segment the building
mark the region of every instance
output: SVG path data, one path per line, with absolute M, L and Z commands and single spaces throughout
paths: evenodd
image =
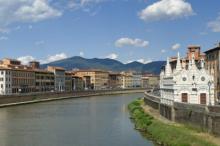
M 206 56 L 205 60 L 206 62 L 205 67 L 208 71 L 208 73 L 212 75 L 213 77 L 214 75 L 214 79 L 215 95 L 215 101 L 216 103 L 220 103 L 220 42 L 217 47 L 210 49 L 206 51 L 205 52 Z
M 139 73 L 134 72 L 133 74 L 132 72 L 132 86 L 135 88 L 142 87 L 142 75 L 143 74 Z
M 29 63 L 29 67 L 32 69 L 40 69 L 40 62 L 36 61 L 32 61 L 30 62 Z
M 73 90 L 76 91 L 74 90 L 79 91 L 86 89 L 85 88 L 84 82 L 82 77 L 78 77 L 74 75 L 72 75 L 72 82 Z
M 109 81 L 108 85 L 109 83 L 109 88 L 112 89 L 120 89 L 122 86 L 122 75 L 119 73 L 109 73 Z
M 149 74 L 144 74 L 142 77 L 142 87 L 145 88 L 155 88 L 159 87 L 159 83 L 160 79 L 159 75 Z
M 65 91 L 65 69 L 60 67 L 47 66 L 49 67 L 46 69 L 54 74 L 54 82 L 55 80 L 54 85 L 55 92 L 56 91 L 61 92 Z
M 188 46 L 187 50 L 186 57 L 181 58 L 180 61 L 182 65 L 182 67 L 187 68 L 188 68 L 189 63 L 192 58 L 192 54 L 194 54 L 195 58 L 194 58 L 196 66 L 199 68 L 200 68 L 200 61 L 201 59 L 205 59 L 205 54 L 201 52 L 201 47 L 197 45 L 192 45 Z M 176 66 L 177 60 L 177 57 L 171 57 L 169 61 L 170 61 L 171 67 L 173 70 Z
M 100 70 L 79 70 L 74 72 L 75 76 L 80 77 L 82 78 L 84 82 L 84 86 L 87 91 L 89 89 L 94 90 L 100 90 L 107 89 L 108 87 L 109 72 Z
M 189 59 L 189 64 L 188 68 L 183 68 L 180 59 L 179 54 L 178 54 L 176 67 L 172 70 L 169 59 L 167 59 L 167 63 L 165 67 L 165 70 L 161 71 L 160 78 L 160 86 L 161 102 L 165 104 L 170 104 L 173 102 L 171 101 L 178 102 L 183 102 L 193 104 L 214 105 L 214 86 L 213 81 L 214 81 L 212 76 L 208 74 L 207 70 L 204 67 L 204 61 L 205 60 L 201 59 L 200 64 L 200 68 L 197 67 L 195 61 L 194 55 L 192 54 L 190 61 Z
M 54 73 L 46 70 L 34 69 L 35 75 L 35 92 L 52 92 L 56 89 L 54 88 L 55 82 L 55 78 Z
M 11 70 L 6 68 L 1 68 L 0 66 L 0 95 L 5 95 L 12 94 L 12 83 Z
M 73 86 L 72 77 L 72 73 L 70 72 L 65 72 L 65 91 L 68 92 L 74 91 L 73 90 Z
M 122 84 L 122 89 L 131 88 L 133 87 L 133 79 L 132 72 L 121 72 L 122 78 L 121 77 L 122 82 L 121 80 Z
M 15 94 L 20 93 L 25 93 L 34 92 L 35 90 L 35 72 L 25 65 L 22 65 L 20 61 L 13 59 L 4 59 L 0 62 L 1 74 L 1 84 L 0 82 L 1 89 L 0 94 L 5 95 Z

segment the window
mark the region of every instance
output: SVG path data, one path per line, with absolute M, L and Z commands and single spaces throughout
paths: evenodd
M 201 77 L 201 81 L 205 81 L 205 77 Z
M 183 102 L 187 103 L 188 101 L 188 94 L 186 93 L 182 93 L 182 102 Z
M 182 80 L 185 81 L 188 79 L 185 77 L 183 77 Z

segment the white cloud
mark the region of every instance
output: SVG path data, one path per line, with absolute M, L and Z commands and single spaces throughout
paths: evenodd
M 82 57 L 84 57 L 84 52 L 82 51 L 78 54 Z
M 8 40 L 8 37 L 4 36 L 1 36 L 0 39 L 0 41 Z
M 129 60 L 125 63 L 131 63 L 135 61 L 145 64 L 152 62 L 152 60 L 150 59 L 144 60 L 146 59 L 140 58 L 142 59 L 134 60 Z
M 182 46 L 178 43 L 174 44 L 171 48 L 173 50 L 177 50 Z
M 134 61 L 132 60 L 128 60 L 126 63 L 126 64 L 131 63 Z
M 60 60 L 65 59 L 68 57 L 65 53 L 59 53 L 61 54 L 50 55 L 45 59 L 40 60 L 39 59 L 40 63 L 44 64 Z M 29 64 L 29 62 L 37 60 L 32 56 L 28 55 L 26 56 L 22 56 L 17 58 L 17 60 L 18 60 L 22 62 L 22 64 L 27 65 Z
M 18 60 L 22 62 L 22 64 L 27 65 L 28 65 L 28 63 L 35 60 L 36 59 L 32 56 L 27 55 L 29 56 L 24 56 L 17 58 Z
M 125 46 L 140 47 L 148 47 L 149 43 L 148 41 L 143 40 L 136 38 L 137 39 L 128 38 L 124 37 L 126 38 L 122 38 L 118 39 L 115 43 L 115 46 L 120 48 Z
M 163 49 L 162 48 L 161 53 L 166 53 L 166 51 L 167 50 Z
M 220 32 L 220 13 L 219 15 L 215 20 L 208 22 L 208 27 L 212 30 L 210 31 L 216 32 Z
M 62 12 L 56 9 L 51 6 L 49 0 L 0 0 L 0 26 L 4 26 L 4 27 L 12 23 L 17 22 L 35 22 L 40 21 L 51 18 L 61 16 L 62 14 Z
M 112 53 L 108 55 L 104 58 L 114 59 L 117 59 L 118 58 L 118 54 Z
M 56 61 L 60 60 L 65 59 L 68 57 L 65 53 L 59 53 L 61 54 L 50 55 L 44 60 L 39 61 L 42 63 L 47 63 Z
M 87 6 L 90 6 L 94 4 L 98 4 L 98 3 L 106 1 L 107 0 L 77 0 L 79 1 L 73 0 L 69 0 L 68 3 L 68 7 L 73 9 L 84 8 Z
M 143 59 L 138 59 L 137 61 L 141 63 L 146 64 L 152 62 L 152 60 L 151 59 L 147 60 Z
M 157 2 L 156 2 L 151 5 L 148 6 L 140 12 L 139 13 L 139 18 L 147 22 L 152 21 L 157 21 L 163 19 L 174 19 L 183 17 L 187 17 L 195 14 L 190 3 L 189 3 L 184 0 L 161 0 Z

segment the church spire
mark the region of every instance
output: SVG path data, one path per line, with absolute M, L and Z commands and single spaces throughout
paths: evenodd
M 170 76 L 172 72 L 171 67 L 169 62 L 169 58 L 167 58 L 167 63 L 165 67 L 165 76 Z
M 204 69 L 204 59 L 202 58 L 201 57 L 200 64 L 201 69 Z
M 191 65 L 190 69 L 195 70 L 197 69 L 195 62 L 195 57 L 194 53 L 192 53 L 191 64 Z
M 182 66 L 180 60 L 180 55 L 178 51 L 177 58 L 176 71 L 181 71 L 182 70 Z

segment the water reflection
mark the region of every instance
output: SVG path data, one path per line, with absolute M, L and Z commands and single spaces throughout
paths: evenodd
M 75 99 L 51 102 L 5 108 L 0 109 L 0 146 L 135 146 L 152 146 L 153 144 L 142 137 L 138 132 L 133 129 L 133 125 L 129 119 L 129 115 L 127 109 L 127 104 L 132 101 L 133 98 L 144 96 L 141 94 L 132 94 L 128 95 L 124 95 L 104 96 L 88 98 Z

